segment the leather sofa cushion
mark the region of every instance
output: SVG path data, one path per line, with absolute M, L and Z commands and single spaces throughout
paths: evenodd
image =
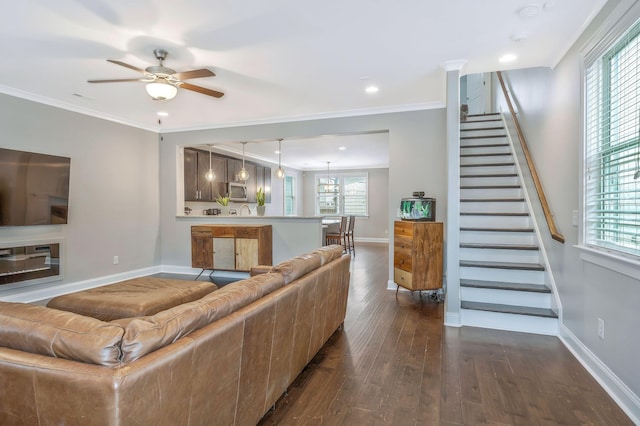
M 151 352 L 170 344 L 218 319 L 222 318 L 283 286 L 285 281 L 281 275 L 269 273 L 250 278 L 227 285 L 216 291 L 198 300 L 177 306 L 150 316 L 116 320 L 111 322 L 125 327 L 125 331 L 122 341 L 123 363 L 131 362 Z
M 53 308 L 73 312 L 105 321 L 111 321 L 116 319 L 152 315 L 178 305 L 196 300 L 216 290 L 217 286 L 209 282 L 180 280 L 149 277 L 142 277 L 55 297 L 46 306 Z
M 343 248 L 341 245 L 337 245 L 333 244 L 335 245 L 324 246 L 313 251 L 312 253 L 320 256 L 321 261 L 321 265 L 324 265 L 336 259 L 341 257 L 343 253 Z
M 271 270 L 270 272 L 282 274 L 284 278 L 285 284 L 288 284 L 300 277 L 321 266 L 322 256 L 318 253 L 307 253 L 283 262 L 275 266 Z
M 125 330 L 120 325 L 108 323 L 92 318 L 40 306 L 21 303 L 0 302 L 0 346 L 37 354 L 111 367 L 119 366 L 121 357 L 120 343 Z

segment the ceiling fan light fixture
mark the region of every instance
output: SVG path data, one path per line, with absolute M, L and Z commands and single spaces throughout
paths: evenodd
M 175 97 L 177 93 L 177 88 L 169 83 L 163 82 L 151 82 L 146 85 L 146 91 L 153 99 L 158 100 L 169 100 Z

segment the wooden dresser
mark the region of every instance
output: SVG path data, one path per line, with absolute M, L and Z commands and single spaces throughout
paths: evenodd
M 442 287 L 443 271 L 443 224 L 439 222 L 428 222 L 394 221 L 394 279 L 395 283 L 410 290 L 434 290 Z
M 250 271 L 251 267 L 258 265 L 272 265 L 272 225 L 198 225 L 191 227 L 191 241 L 192 267 L 207 270 Z

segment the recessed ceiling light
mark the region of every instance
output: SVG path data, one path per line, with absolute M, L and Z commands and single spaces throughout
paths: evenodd
M 345 146 L 341 146 L 337 149 L 342 150 L 346 150 L 346 147 Z
M 160 116 L 165 117 L 169 115 L 169 114 L 170 113 L 161 111 L 156 113 L 158 114 L 156 115 Z
M 504 63 L 515 61 L 517 58 L 517 56 L 513 54 L 506 54 L 499 58 L 499 62 Z
M 278 154 L 282 153 L 278 150 L 274 151 L 274 154 Z
M 373 86 L 367 86 L 365 89 L 366 93 L 371 93 L 369 94 L 376 93 L 380 90 L 379 89 L 377 86 Z

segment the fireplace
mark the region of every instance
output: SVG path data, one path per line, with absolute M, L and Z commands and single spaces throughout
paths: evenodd
M 54 279 L 60 276 L 60 243 L 46 243 L 44 244 L 15 244 L 11 247 L 0 248 L 0 285 L 50 277 Z

